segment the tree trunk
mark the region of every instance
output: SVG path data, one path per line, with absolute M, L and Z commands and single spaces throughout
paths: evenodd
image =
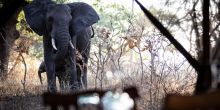
M 15 12 L 8 20 L 4 25 L 0 27 L 0 77 L 1 79 L 5 79 L 7 76 L 8 71 L 8 67 L 9 57 L 10 51 L 13 45 L 15 40 L 19 37 L 19 33 L 16 29 L 17 18 L 21 10 L 21 8 L 20 8 L 15 11 Z

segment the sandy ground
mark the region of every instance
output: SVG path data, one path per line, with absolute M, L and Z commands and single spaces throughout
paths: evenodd
M 47 108 L 43 106 L 42 99 L 41 95 L 26 95 L 24 96 L 17 96 L 1 97 L 0 102 L 0 110 L 43 110 L 47 109 Z

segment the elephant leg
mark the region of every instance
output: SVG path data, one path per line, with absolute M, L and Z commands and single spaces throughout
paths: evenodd
M 82 81 L 84 84 L 85 88 L 87 88 L 87 65 L 89 56 L 90 48 L 91 32 L 90 28 L 86 28 L 86 29 L 78 33 L 77 34 L 77 43 L 76 41 L 77 47 L 83 58 L 84 65 L 83 68 Z
M 57 89 L 56 88 L 56 83 L 55 68 L 55 63 L 53 57 L 53 52 L 51 43 L 49 39 L 50 38 L 44 37 L 43 36 L 44 51 L 44 59 L 46 68 L 47 78 L 48 87 L 48 91 L 52 93 L 56 93 Z
M 82 77 L 82 81 L 85 88 L 87 88 L 87 65 L 85 65 L 83 69 L 83 74 L 81 75 Z
M 79 83 L 79 87 L 81 88 L 85 88 L 85 87 L 82 77 L 83 77 L 83 73 L 84 69 L 83 71 L 83 65 L 82 65 L 77 62 L 77 67 L 76 65 L 77 71 L 77 79 Z
M 46 70 L 47 70 L 46 74 L 47 72 L 47 76 L 48 90 L 49 92 L 54 93 L 57 91 L 56 88 L 56 81 L 55 70 L 54 61 L 52 59 L 45 57 L 44 61 L 45 59 Z
M 69 59 L 70 62 L 70 66 L 69 64 L 70 67 L 69 66 L 70 71 L 71 72 L 67 72 L 69 73 L 69 78 L 70 78 L 69 82 L 70 84 L 70 88 L 71 90 L 75 90 L 79 88 L 79 81 L 78 83 L 77 78 L 76 63 L 76 50 L 71 48 L 69 53 L 70 55 L 69 54 L 70 61 Z
M 65 84 L 66 86 L 64 76 L 62 71 L 56 71 L 56 75 L 58 78 L 59 83 L 60 87 L 61 92 L 62 91 L 65 90 L 65 86 L 66 88 Z
M 87 46 L 88 45 L 84 51 L 83 53 L 82 51 L 83 61 L 83 66 L 82 69 L 83 67 L 82 80 L 84 84 L 85 88 L 87 88 L 87 67 L 89 55 L 90 49 L 90 42 L 87 42 Z
M 82 59 L 79 59 L 81 60 L 77 62 L 77 67 L 76 65 L 77 69 L 78 80 L 80 83 L 81 87 L 86 88 L 87 88 L 87 69 L 88 55 L 89 52 L 86 50 L 80 55 L 82 55 Z
M 58 78 L 59 83 L 60 85 L 60 89 L 61 91 L 65 89 L 64 81 L 63 81 L 61 76 L 57 76 Z
M 56 72 L 59 82 L 61 91 L 62 90 L 69 90 L 70 88 L 69 89 L 70 81 L 70 73 L 69 68 L 70 70 L 69 64 L 66 64 L 64 68 L 65 68 L 65 70 L 57 72 Z M 68 61 L 67 63 L 69 63 Z

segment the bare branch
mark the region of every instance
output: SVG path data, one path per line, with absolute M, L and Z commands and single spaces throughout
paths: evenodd
M 166 37 L 167 37 L 167 38 L 180 52 L 188 61 L 195 69 L 197 72 L 200 71 L 200 67 L 199 69 L 200 65 L 199 62 L 192 57 L 191 54 L 188 53 L 184 48 L 170 33 L 155 17 L 139 2 L 137 1 L 139 0 L 135 0 L 136 2 L 140 7 L 145 14 L 154 25 L 155 26 L 156 26 L 161 33 Z

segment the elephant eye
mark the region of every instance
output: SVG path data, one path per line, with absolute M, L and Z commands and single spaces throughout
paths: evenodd
M 53 18 L 50 16 L 49 18 L 48 16 L 47 23 L 47 28 L 49 31 L 50 33 L 52 29 Z
M 49 16 L 48 18 L 48 22 L 52 23 L 53 21 L 53 17 Z

